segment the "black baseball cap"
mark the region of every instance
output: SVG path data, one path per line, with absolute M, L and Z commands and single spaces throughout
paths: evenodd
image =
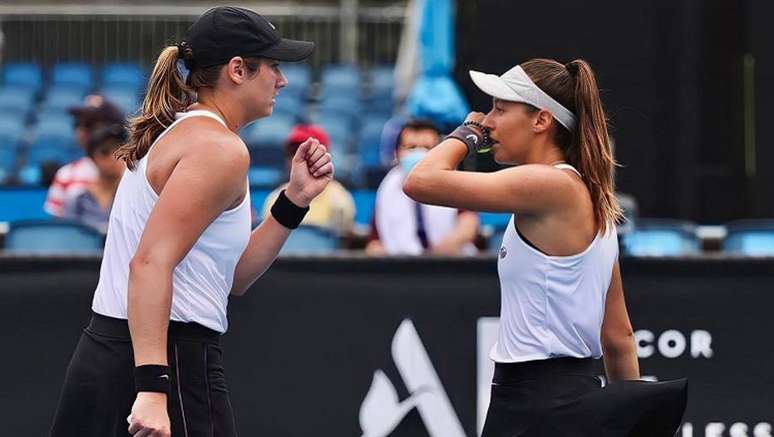
M 281 38 L 275 26 L 262 16 L 248 9 L 231 6 L 222 6 L 210 9 L 198 18 L 189 28 L 186 41 L 192 51 L 193 67 L 202 68 L 224 64 L 235 56 L 248 57 L 259 57 L 288 62 L 300 61 L 310 56 L 316 45 L 312 42 Z

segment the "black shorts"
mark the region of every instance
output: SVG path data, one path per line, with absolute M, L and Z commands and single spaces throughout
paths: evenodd
M 626 381 L 610 384 L 602 388 L 598 378 L 601 368 L 596 359 L 560 358 L 522 363 L 496 364 L 491 391 L 491 401 L 481 437 L 672 437 L 680 425 L 687 402 L 687 384 L 685 380 L 661 382 Z
M 83 332 L 66 373 L 64 385 L 50 435 L 54 437 L 98 437 L 129 436 L 127 419 L 136 396 L 133 377 L 134 359 L 127 321 L 93 314 L 90 324 Z M 167 405 L 173 437 L 235 437 L 237 433 L 226 384 L 218 333 L 197 324 L 172 321 L 169 326 L 168 361 L 171 371 L 171 386 Z

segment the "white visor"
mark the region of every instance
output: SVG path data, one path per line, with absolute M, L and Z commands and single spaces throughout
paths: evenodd
M 540 109 L 549 111 L 557 121 L 570 131 L 574 129 L 576 122 L 575 115 L 569 110 L 546 93 L 533 82 L 520 66 L 516 66 L 500 76 L 474 71 L 469 72 L 471 78 L 477 87 L 490 96 L 503 100 L 529 104 Z

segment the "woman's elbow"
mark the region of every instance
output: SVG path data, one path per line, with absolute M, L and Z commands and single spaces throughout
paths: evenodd
M 635 338 L 634 333 L 631 328 L 603 332 L 602 339 L 602 345 L 605 355 L 621 355 L 631 353 L 636 350 L 635 345 Z
M 423 174 L 415 168 L 409 174 L 406 178 L 403 184 L 403 190 L 406 195 L 415 201 L 422 202 L 424 199 L 425 194 L 424 185 L 425 187 L 424 179 L 425 179 Z

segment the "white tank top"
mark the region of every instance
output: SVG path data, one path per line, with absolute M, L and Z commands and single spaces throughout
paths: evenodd
M 602 356 L 601 339 L 601 328 L 604 315 L 606 296 L 611 280 L 613 267 L 618 255 L 618 245 L 615 225 L 608 225 L 605 234 L 599 233 L 583 252 L 569 256 L 549 256 L 533 247 L 519 235 L 513 215 L 504 234 L 498 260 L 498 270 L 501 288 L 501 314 L 498 338 L 490 353 L 490 359 L 501 363 L 520 362 L 560 357 L 597 358 Z M 554 167 L 572 170 L 579 174 L 574 168 L 565 163 Z
M 220 214 L 205 230 L 188 253 L 176 267 L 173 273 L 173 290 L 170 319 L 175 321 L 194 322 L 224 334 L 228 328 L 227 305 L 236 266 L 249 241 L 251 229 L 250 195 L 248 189 L 244 200 L 236 207 Z M 100 276 L 93 301 L 92 310 L 97 313 L 116 318 L 127 319 L 127 296 L 129 265 L 136 251 L 147 221 L 158 199 L 146 176 L 147 161 L 152 149 L 165 134 L 186 118 L 197 116 L 207 116 L 225 124 L 217 115 L 208 111 L 197 110 L 177 114 L 176 121 L 160 134 L 144 157 L 139 160 L 134 171 L 125 171 L 120 182 L 111 211 Z

